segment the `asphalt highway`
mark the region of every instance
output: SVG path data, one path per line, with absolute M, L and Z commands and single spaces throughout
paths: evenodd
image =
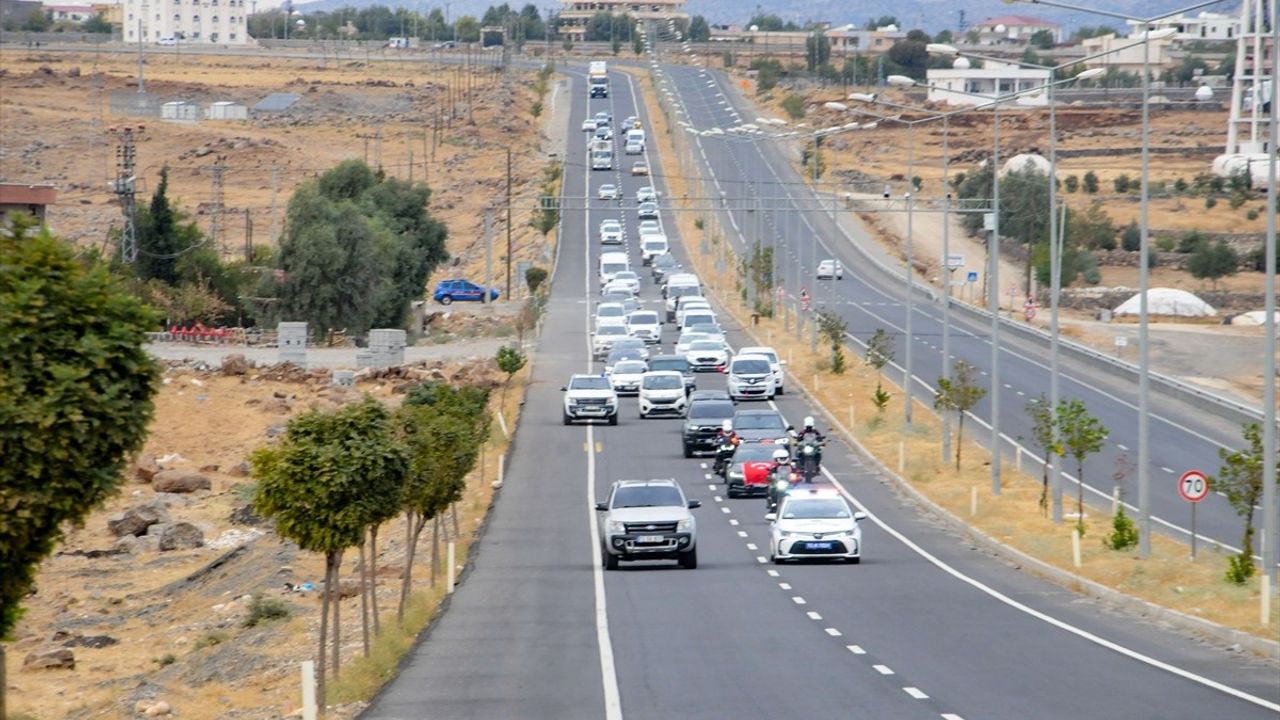
M 449 607 L 406 660 L 398 676 L 372 704 L 364 718 L 547 718 L 832 718 L 837 717 L 983 719 L 1064 718 L 1274 718 L 1280 710 L 1280 683 L 1275 666 L 1197 641 L 1066 591 L 981 554 L 902 498 L 847 448 L 833 441 L 825 454 L 829 473 L 818 485 L 842 490 L 867 513 L 862 564 L 768 565 L 768 533 L 760 498 L 729 499 L 708 473 L 709 458 L 682 458 L 678 420 L 638 420 L 634 398 L 623 398 L 619 425 L 562 426 L 559 388 L 573 372 L 599 372 L 588 351 L 600 219 L 621 217 L 648 308 L 661 301 L 646 269 L 639 267 L 635 211 L 593 199 L 588 210 L 564 210 L 550 305 L 506 479 L 472 564 Z M 616 479 L 676 477 L 690 498 L 697 498 L 699 569 L 682 571 L 672 563 L 633 563 L 611 572 L 601 569 L 594 504 Z M 563 191 L 566 198 L 594 196 L 600 183 L 617 183 L 630 198 L 647 179 L 588 169 L 581 121 L 604 108 L 616 119 L 638 114 L 651 127 L 626 74 L 613 72 L 609 99 L 588 100 L 583 76 L 572 72 L 574 100 Z M 775 405 L 792 422 L 813 411 L 790 393 Z M 648 151 L 656 188 L 664 190 L 663 167 L 651 141 Z M 689 259 L 672 222 L 665 225 L 679 258 Z M 734 347 L 748 341 L 722 314 Z M 698 387 L 724 387 L 721 376 L 703 374 Z M 669 349 L 675 333 L 667 326 L 662 347 Z
M 906 302 L 901 274 L 891 279 L 864 259 L 853 243 L 869 249 L 875 245 L 857 219 L 846 214 L 838 227 L 827 212 L 814 211 L 815 201 L 777 142 L 726 136 L 696 137 L 694 153 L 712 187 L 730 198 L 756 198 L 763 222 L 741 201 L 720 213 L 738 250 L 757 241 L 775 249 L 781 261 L 779 275 L 796 294 L 796 284 L 808 287 L 816 309 L 836 309 L 847 321 L 852 335 L 863 342 L 881 327 L 895 338 L 897 364 L 903 364 L 906 352 Z M 1153 526 L 1185 541 L 1189 536 L 1189 505 L 1177 495 L 1177 480 L 1184 471 L 1195 469 L 1214 476 L 1222 464 L 1217 450 L 1242 447 L 1240 427 L 1153 390 L 1150 422 Z M 1124 501 L 1134 508 L 1137 502 L 1137 385 L 1075 361 L 1064 354 L 1060 359 L 1061 398 L 1079 398 L 1110 432 L 1107 446 L 1084 464 L 1087 502 L 1109 509 L 1115 476 L 1124 457 L 1130 468 L 1119 483 Z M 999 405 L 1006 466 L 1010 466 L 1016 441 L 1035 452 L 1026 408 L 1028 401 L 1049 391 L 1049 345 L 1004 331 L 1001 335 Z M 676 118 L 702 131 L 756 122 L 756 115 L 722 74 L 697 67 L 664 64 L 663 70 L 674 83 Z M 914 296 L 913 333 L 913 394 L 928 403 L 942 370 L 942 311 L 940 305 L 920 292 Z M 952 360 L 964 360 L 980 371 L 979 383 L 990 385 L 991 364 L 990 324 L 952 311 L 951 350 Z M 1213 493 L 1198 506 L 1196 531 L 1202 542 L 1213 541 L 1231 550 L 1239 547 L 1243 525 L 1223 494 Z M 817 260 L 838 257 L 846 270 L 842 281 L 815 280 Z M 1076 473 L 1073 459 L 1062 462 L 1067 511 L 1072 512 Z M 991 421 L 991 395 L 972 411 L 981 423 Z M 989 425 L 966 435 L 989 443 Z M 901 395 L 893 403 L 897 412 L 902 413 Z M 1254 522 L 1261 523 L 1262 513 L 1257 509 Z M 1002 287 L 1018 279 L 1002 279 Z

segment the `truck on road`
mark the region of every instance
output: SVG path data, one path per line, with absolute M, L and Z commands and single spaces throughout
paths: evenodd
M 607 65 L 606 61 L 591 61 L 589 65 L 589 76 L 590 98 L 607 98 L 609 93 L 607 70 Z
M 589 146 L 589 154 L 592 170 L 613 170 L 613 142 L 606 140 L 593 140 Z

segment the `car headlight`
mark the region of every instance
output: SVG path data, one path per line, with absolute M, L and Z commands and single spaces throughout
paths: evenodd
M 621 521 L 611 520 L 606 523 L 606 531 L 609 533 L 624 533 L 624 526 Z
M 677 525 L 677 531 L 682 532 L 686 532 L 691 530 L 693 525 L 693 518 L 686 518 L 679 521 Z
M 788 538 L 792 536 L 792 532 L 784 530 L 779 530 L 778 533 L 780 538 Z
M 789 438 L 785 437 L 783 437 L 776 440 L 776 443 L 781 445 L 785 445 L 789 444 Z
M 744 479 L 744 473 L 734 471 L 730 471 L 728 476 L 732 479 Z

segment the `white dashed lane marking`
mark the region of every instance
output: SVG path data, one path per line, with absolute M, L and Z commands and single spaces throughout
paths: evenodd
M 794 596 L 791 598 L 795 604 L 800 605 L 805 605 L 807 601 L 803 597 L 799 596 Z
M 877 664 L 872 667 L 878 672 L 883 675 L 893 675 L 894 671 L 886 665 Z
M 747 543 L 746 545 L 748 549 L 754 551 L 758 550 L 758 548 L 756 544 L 752 543 Z
M 817 621 L 822 619 L 821 615 L 815 611 L 808 611 L 807 615 L 809 619 Z
M 915 699 L 928 699 L 929 696 L 925 693 L 917 688 L 908 686 L 903 688 L 905 692 Z
M 838 629 L 834 628 L 826 628 L 825 631 L 829 636 L 836 637 L 840 637 L 842 634 Z
M 866 651 L 858 645 L 848 645 L 847 648 L 850 652 L 856 655 L 863 655 Z

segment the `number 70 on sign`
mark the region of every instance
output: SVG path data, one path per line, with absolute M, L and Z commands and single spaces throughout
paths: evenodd
M 1192 503 L 1197 503 L 1203 500 L 1209 494 L 1209 480 L 1201 471 L 1191 470 L 1182 474 L 1178 482 L 1178 493 L 1185 500 Z

